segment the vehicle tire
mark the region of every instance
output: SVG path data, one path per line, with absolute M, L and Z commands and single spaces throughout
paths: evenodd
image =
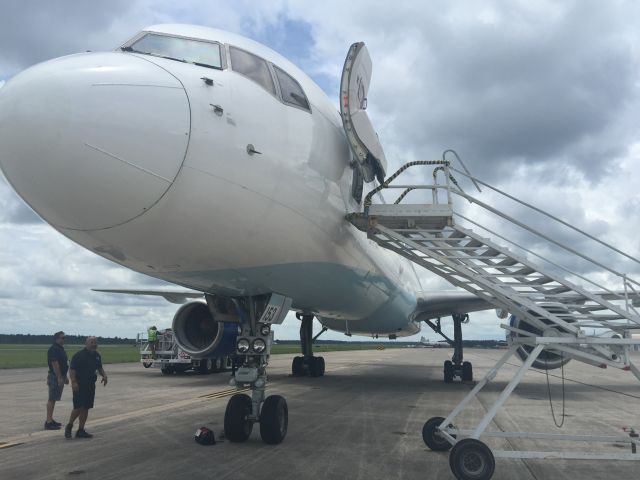
M 462 363 L 462 381 L 466 381 L 470 382 L 473 381 L 473 370 L 472 365 L 470 362 L 466 361 Z
M 303 366 L 304 358 L 300 356 L 298 356 L 293 358 L 292 363 L 292 374 L 295 376 L 302 376 L 303 374 Z
M 168 367 L 162 367 L 161 369 L 161 373 L 164 375 L 169 375 L 174 373 L 174 371 L 172 367 L 166 366 Z
M 144 368 L 148 368 L 147 369 L 151 367 L 153 363 L 154 362 L 143 362 L 142 364 Z
M 425 444 L 433 451 L 448 451 L 452 446 L 447 440 L 436 432 L 436 428 L 446 419 L 442 417 L 431 417 L 424 425 L 422 431 L 422 437 Z
M 262 406 L 260 417 L 260 432 L 263 442 L 270 444 L 278 444 L 282 442 L 286 435 L 288 427 L 288 407 L 285 399 L 279 395 L 272 395 L 267 397 Z
M 444 362 L 444 382 L 447 383 L 451 383 L 453 380 L 454 374 L 453 369 L 453 365 L 452 361 L 448 360 Z
M 233 442 L 239 443 L 244 442 L 248 439 L 252 431 L 253 426 L 253 422 L 246 418 L 251 414 L 252 406 L 251 398 L 245 394 L 235 394 L 230 398 L 226 408 L 224 420 L 224 429 L 226 438 Z
M 205 374 L 209 374 L 213 372 L 214 365 L 214 361 L 210 358 L 205 358 L 207 359 L 202 359 L 200 362 L 200 373 Z
M 457 479 L 462 480 L 488 480 L 492 478 L 495 468 L 495 460 L 491 451 L 487 445 L 480 441 L 475 439 L 467 438 L 456 443 L 451 450 L 449 457 L 450 468 Z
M 224 370 L 224 358 L 222 357 L 216 357 L 214 360 L 213 370 L 214 374 L 216 372 L 220 372 Z

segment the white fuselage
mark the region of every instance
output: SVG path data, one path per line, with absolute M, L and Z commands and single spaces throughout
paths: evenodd
M 292 298 L 295 310 L 316 314 L 331 329 L 369 334 L 410 334 L 419 330 L 409 317 L 416 304 L 414 293 L 420 287 L 412 268 L 376 245 L 343 218 L 346 213 L 361 209 L 351 194 L 351 154 L 336 107 L 317 86 L 290 62 L 262 45 L 229 33 L 197 27 L 159 26 L 152 31 L 220 42 L 228 50 L 229 45 L 242 48 L 272 63 L 294 77 L 308 96 L 311 112 L 288 105 L 253 81 L 230 68 L 215 69 L 129 52 L 88 53 L 64 57 L 31 68 L 10 81 L 0 92 L 0 165 L 17 192 L 52 226 L 81 245 L 128 268 L 190 288 L 219 295 L 242 296 L 276 292 Z M 248 153 L 249 144 L 259 153 Z

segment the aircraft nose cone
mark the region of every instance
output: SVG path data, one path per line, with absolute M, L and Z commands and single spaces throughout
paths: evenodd
M 172 184 L 184 160 L 190 133 L 190 111 L 187 96 L 181 83 L 167 71 L 145 59 L 126 53 L 113 52 L 81 54 L 57 59 L 34 66 L 14 77 L 0 91 L 0 167 L 16 191 L 38 214 L 55 227 L 82 230 L 102 229 L 121 224 L 144 213 L 158 201 Z

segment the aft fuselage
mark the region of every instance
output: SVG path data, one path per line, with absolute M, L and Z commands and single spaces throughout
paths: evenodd
M 163 34 L 202 39 L 220 43 L 226 68 L 217 69 L 126 51 L 72 55 L 38 65 L 15 77 L 0 92 L 0 142 L 5 145 L 0 165 L 17 192 L 53 227 L 84 247 L 133 270 L 198 290 L 224 296 L 243 296 L 274 292 L 293 298 L 293 309 L 314 314 L 331 329 L 364 334 L 412 334 L 419 330 L 409 317 L 415 308 L 419 282 L 412 268 L 371 242 L 343 218 L 345 214 L 362 208 L 352 196 L 351 154 L 337 109 L 317 85 L 285 58 L 248 39 L 217 30 L 180 26 L 159 26 L 148 29 Z M 274 95 L 229 65 L 229 45 L 252 53 L 292 76 L 306 92 L 310 110 L 283 103 L 279 88 Z M 38 104 L 46 94 L 46 110 L 38 111 Z M 50 132 L 37 135 L 48 124 Z

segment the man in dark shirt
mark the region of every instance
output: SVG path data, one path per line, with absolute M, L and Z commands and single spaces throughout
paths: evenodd
M 107 381 L 107 376 L 103 369 L 100 355 L 97 351 L 97 340 L 95 336 L 91 336 L 86 338 L 85 348 L 76 353 L 72 358 L 70 365 L 70 374 L 73 393 L 73 404 L 74 408 L 72 412 L 68 423 L 65 428 L 65 438 L 71 438 L 72 434 L 73 425 L 76 419 L 79 418 L 79 427 L 76 433 L 76 438 L 91 438 L 93 435 L 85 431 L 85 425 L 88 415 L 88 409 L 93 408 L 95 393 L 95 383 L 97 379 L 96 371 L 103 377 L 101 381 L 106 387 Z
M 47 378 L 48 392 L 48 400 L 46 408 L 46 420 L 44 426 L 44 430 L 57 430 L 61 428 L 61 423 L 57 422 L 53 419 L 53 413 L 56 401 L 60 400 L 65 384 L 70 383 L 67 376 L 68 368 L 68 360 L 66 352 L 64 348 L 65 336 L 64 332 L 60 331 L 54 334 L 52 346 L 49 348 L 47 356 L 48 360 L 48 374 Z

